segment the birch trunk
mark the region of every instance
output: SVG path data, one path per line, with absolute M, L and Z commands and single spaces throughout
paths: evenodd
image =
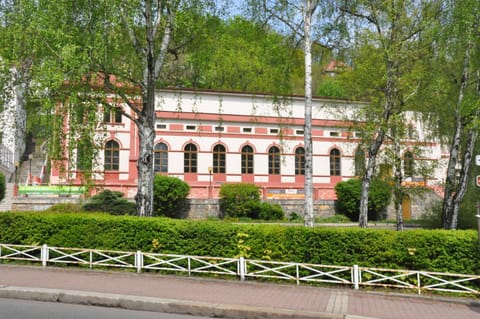
M 403 177 L 402 170 L 400 148 L 400 141 L 398 137 L 394 135 L 394 144 L 395 162 L 394 167 L 395 165 L 395 174 L 394 197 L 394 204 L 396 216 L 396 231 L 403 231 L 403 220 L 402 203 L 404 194 L 402 186 Z
M 304 23 L 304 43 L 305 79 L 305 118 L 304 131 L 305 165 L 305 172 L 304 191 L 305 195 L 304 212 L 304 221 L 306 227 L 314 227 L 313 194 L 313 161 L 312 132 L 311 134 L 312 126 L 312 68 L 311 45 L 311 26 L 314 7 L 311 0 L 305 0 Z
M 467 143 L 464 154 L 463 159 L 463 163 L 459 181 L 458 190 L 453 197 L 453 206 L 451 219 L 450 224 L 448 228 L 453 230 L 457 228 L 457 224 L 459 211 L 461 202 L 467 190 L 469 171 L 471 166 L 473 155 L 474 147 L 478 136 L 478 132 L 474 129 L 470 129 L 468 133 L 467 139 Z
M 154 168 L 154 155 L 153 150 L 155 138 L 155 86 L 164 63 L 165 58 L 170 41 L 172 28 L 174 21 L 174 16 L 175 8 L 170 8 L 162 12 L 158 7 L 156 14 L 154 9 L 155 5 L 152 0 L 145 1 L 145 26 L 146 46 L 143 48 L 138 46 L 135 37 L 132 37 L 132 42 L 139 52 L 144 52 L 144 68 L 142 86 L 142 109 L 138 110 L 136 123 L 138 128 L 139 136 L 139 156 L 137 164 L 138 174 L 138 189 L 135 198 L 137 205 L 137 216 L 153 216 L 153 196 Z M 159 28 L 162 14 L 165 14 L 165 22 L 162 40 L 156 46 L 156 35 Z
M 381 129 L 376 138 L 369 148 L 368 152 L 369 157 L 368 158 L 367 165 L 364 176 L 362 180 L 362 184 L 360 204 L 359 223 L 359 227 L 364 228 L 368 228 L 368 201 L 370 185 L 375 171 L 377 155 L 380 148 L 383 142 L 384 137 L 385 133 Z
M 461 133 L 464 127 L 463 126 L 460 109 L 464 99 L 465 92 L 468 82 L 470 57 L 469 48 L 467 48 L 464 59 L 461 83 L 455 109 L 455 130 L 450 148 L 450 152 L 448 165 L 446 175 L 443 206 L 442 217 L 443 229 L 453 229 L 452 227 L 457 223 L 453 221 L 454 215 L 454 196 L 458 189 L 456 181 L 456 168 L 459 161 L 459 157 L 461 141 Z

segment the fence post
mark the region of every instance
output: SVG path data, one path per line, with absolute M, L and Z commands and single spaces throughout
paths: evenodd
M 354 289 L 357 290 L 359 289 L 359 280 L 360 278 L 359 273 L 359 269 L 358 265 L 354 265 L 353 268 L 353 278 Z
M 47 244 L 43 244 L 41 248 L 41 258 L 42 266 L 45 267 L 47 266 L 47 262 L 49 258 L 49 250 Z
M 244 281 L 245 277 L 246 266 L 246 262 L 244 257 L 240 257 L 238 261 L 238 271 L 240 278 L 241 281 Z
M 135 255 L 135 264 L 137 272 L 138 273 L 140 273 L 143 267 L 143 255 L 141 251 L 137 251 Z

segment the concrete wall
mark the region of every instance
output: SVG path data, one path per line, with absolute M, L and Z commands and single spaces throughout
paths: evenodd
M 83 199 L 76 197 L 18 197 L 13 199 L 12 208 L 13 211 L 43 211 L 56 204 L 71 203 L 78 203 Z M 188 210 L 181 217 L 199 220 L 220 216 L 219 204 L 217 199 L 188 199 Z M 412 196 L 411 220 L 420 219 L 424 213 L 430 211 L 432 207 L 441 200 L 434 192 L 426 192 Z M 304 200 L 269 200 L 269 202 L 280 204 L 284 210 L 286 217 L 293 213 L 302 216 L 304 208 Z M 330 201 L 320 200 L 314 202 L 314 211 L 315 217 L 325 218 L 335 215 L 335 201 Z M 392 203 L 387 210 L 387 219 L 395 220 L 395 211 Z
M 12 206 L 12 211 L 43 211 L 54 205 L 58 204 L 75 203 L 79 203 L 81 199 L 77 197 L 17 197 L 13 199 Z

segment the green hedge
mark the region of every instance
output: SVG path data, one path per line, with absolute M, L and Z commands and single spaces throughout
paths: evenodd
M 353 228 L 306 228 L 299 226 L 236 224 L 208 221 L 175 220 L 164 218 L 141 218 L 129 216 L 114 216 L 98 214 L 20 213 L 1 213 L 0 218 L 0 243 L 39 245 L 44 243 L 53 246 L 136 251 L 152 251 L 165 253 L 207 256 L 232 257 L 244 254 L 247 258 L 335 265 L 377 267 L 473 274 L 480 274 L 480 250 L 476 231 L 414 230 L 402 232 Z

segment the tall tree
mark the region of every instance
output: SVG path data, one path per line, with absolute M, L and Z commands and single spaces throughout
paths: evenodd
M 442 214 L 443 228 L 448 229 L 456 229 L 460 205 L 467 190 L 469 172 L 472 161 L 474 147 L 477 141 L 479 120 L 480 102 L 480 66 L 479 62 L 480 56 L 480 6 L 478 1 L 448 1 L 445 5 L 447 10 L 445 10 L 444 26 L 440 34 L 439 46 L 441 51 L 437 58 L 437 64 L 443 73 L 442 77 L 450 80 L 447 87 L 451 93 L 447 103 L 448 107 L 447 114 L 454 118 L 454 124 L 450 141 L 450 152 L 445 182 L 445 189 Z
M 35 58 L 39 56 L 39 51 L 30 40 L 33 36 L 35 32 L 35 15 L 37 4 L 33 1 L 25 1 L 3 0 L 0 4 L 0 52 L 1 84 L 2 88 L 1 92 L 2 107 L 7 104 L 7 111 L 4 115 L 0 129 L 4 132 L 10 132 L 9 136 L 3 136 L 9 140 L 5 141 L 10 147 L 14 147 L 14 160 L 20 163 L 20 157 L 25 149 L 24 141 L 26 137 L 26 110 L 29 92 L 32 76 L 32 65 Z
M 327 19 L 326 11 L 331 13 L 333 7 L 330 1 L 311 0 L 293 1 L 283 1 L 253 0 L 249 3 L 253 9 L 253 14 L 258 18 L 276 25 L 280 24 L 302 42 L 303 46 L 305 74 L 304 72 L 305 102 L 304 135 L 305 163 L 305 173 L 304 192 L 305 196 L 304 213 L 304 221 L 306 227 L 314 227 L 313 186 L 313 154 L 312 131 L 312 46 L 314 35 L 314 27 L 323 19 Z M 317 36 L 318 41 L 322 38 L 319 34 Z
M 374 174 L 380 150 L 386 136 L 390 129 L 393 119 L 399 116 L 405 108 L 406 99 L 416 92 L 403 81 L 403 77 L 408 73 L 412 62 L 421 57 L 418 50 L 418 40 L 433 20 L 437 9 L 436 1 L 422 1 L 412 2 L 404 0 L 390 0 L 368 1 L 358 0 L 356 1 L 341 1 L 340 10 L 355 22 L 355 29 L 362 37 L 357 39 L 362 43 L 367 43 L 378 52 L 380 59 L 378 66 L 382 72 L 380 85 L 376 94 L 368 98 L 373 98 L 369 107 L 370 116 L 374 117 L 375 128 L 369 133 L 368 150 L 368 161 L 362 183 L 362 192 L 360 208 L 359 226 L 365 228 L 368 224 L 368 197 L 371 180 Z
M 69 50 L 62 49 L 62 56 L 54 62 L 64 73 L 69 83 L 69 100 L 85 102 L 87 98 L 92 102 L 103 104 L 106 109 L 112 109 L 123 103 L 127 104 L 132 113 L 122 108 L 123 115 L 134 122 L 138 131 L 139 145 L 139 154 L 137 162 L 138 188 L 135 198 L 138 216 L 151 216 L 153 211 L 152 203 L 153 197 L 153 147 L 155 136 L 155 112 L 156 90 L 158 85 L 166 82 L 164 71 L 171 53 L 175 55 L 185 39 L 174 36 L 182 34 L 181 29 L 190 30 L 189 38 L 194 36 L 196 18 L 214 10 L 214 1 L 204 0 L 187 1 L 179 0 L 120 0 L 104 1 L 84 0 L 64 3 L 56 9 L 50 5 L 44 12 L 51 15 L 59 12 L 59 17 L 66 26 L 62 28 L 63 35 L 61 39 Z M 44 32 L 56 32 L 48 26 Z M 119 98 L 112 99 L 111 93 Z

